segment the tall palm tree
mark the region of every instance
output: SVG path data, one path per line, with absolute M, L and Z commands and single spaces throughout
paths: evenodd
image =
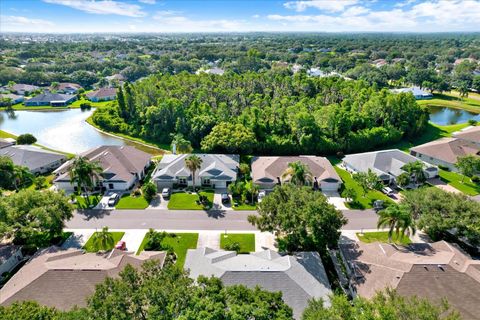
M 259 186 L 255 184 L 254 184 L 252 180 L 251 180 L 245 184 L 245 188 L 246 192 L 250 193 L 251 195 L 251 201 L 252 205 L 254 203 L 254 199 L 257 194 L 258 194 L 259 190 Z
M 93 247 L 95 251 L 108 250 L 114 246 L 114 239 L 112 233 L 110 233 L 108 227 L 104 227 L 103 226 L 102 231 L 95 232 L 92 237 L 92 241 Z
M 92 162 L 85 157 L 79 156 L 73 160 L 71 165 L 69 169 L 70 183 L 76 185 L 79 191 L 83 191 L 88 193 L 89 190 L 94 188 L 103 170 L 101 166 L 96 162 Z
M 308 166 L 299 161 L 289 163 L 287 168 L 282 175 L 282 180 L 287 180 L 294 184 L 298 186 L 303 186 L 307 184 L 312 182 L 312 175 Z
M 377 225 L 377 228 L 389 227 L 388 238 L 390 244 L 392 242 L 392 238 L 394 231 L 397 236 L 401 235 L 402 237 L 406 234 L 408 235 L 412 234 L 413 235 L 416 231 L 415 226 L 415 222 L 412 215 L 406 207 L 400 205 L 394 204 L 379 212 L 379 217 Z
M 426 176 L 424 172 L 424 164 L 420 161 L 416 161 L 405 164 L 401 169 L 407 172 L 413 179 L 415 183 L 421 183 L 425 182 L 426 178 Z
M 194 190 L 195 192 L 195 175 L 196 171 L 200 169 L 203 161 L 201 158 L 196 155 L 189 155 L 185 160 L 185 164 L 186 166 L 192 174 L 193 191 Z
M 13 173 L 14 177 L 13 182 L 14 182 L 15 190 L 18 190 L 19 186 L 20 183 L 20 185 L 24 185 L 29 181 L 33 181 L 34 177 L 33 175 L 27 167 L 15 165 Z

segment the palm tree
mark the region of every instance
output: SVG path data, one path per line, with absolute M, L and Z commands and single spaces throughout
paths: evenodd
M 33 175 L 27 167 L 14 165 L 13 176 L 13 181 L 15 189 L 18 191 L 19 187 L 19 183 L 20 185 L 24 185 L 29 181 L 33 181 L 34 177 Z
M 92 241 L 93 247 L 95 251 L 108 250 L 114 246 L 114 239 L 112 233 L 109 232 L 108 227 L 104 227 L 103 226 L 102 231 L 95 232 L 92 236 Z
M 388 238 L 390 244 L 392 242 L 392 238 L 394 231 L 397 236 L 401 235 L 402 237 L 406 234 L 408 235 L 412 234 L 413 235 L 416 231 L 415 227 L 415 223 L 411 213 L 405 206 L 394 204 L 379 212 L 379 217 L 377 225 L 377 228 L 389 227 Z
M 192 174 L 192 177 L 193 189 L 195 192 L 195 175 L 196 171 L 200 169 L 203 161 L 202 160 L 201 158 L 196 155 L 189 155 L 185 160 L 185 164 Z
M 86 157 L 78 156 L 73 160 L 71 165 L 69 169 L 70 182 L 72 185 L 75 184 L 77 188 L 77 190 L 87 192 L 95 187 L 96 183 L 100 176 L 103 170 L 101 166 L 96 162 L 89 161 Z
M 289 163 L 287 168 L 282 175 L 282 180 L 287 180 L 294 184 L 298 186 L 303 186 L 307 184 L 312 182 L 312 175 L 310 171 L 308 166 L 299 161 Z
M 421 183 L 425 182 L 426 178 L 426 176 L 424 172 L 424 164 L 420 161 L 416 161 L 405 164 L 401 169 L 405 171 L 412 177 L 414 182 L 417 183 Z
M 252 180 L 251 180 L 245 184 L 245 188 L 246 192 L 247 192 L 251 194 L 251 201 L 252 205 L 254 203 L 254 199 L 257 194 L 258 194 L 259 189 L 258 185 L 254 184 Z

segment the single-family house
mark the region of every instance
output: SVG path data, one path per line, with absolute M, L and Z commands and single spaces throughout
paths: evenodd
M 271 250 L 266 250 L 249 254 L 238 254 L 234 251 L 215 250 L 210 248 L 188 249 L 184 268 L 190 271 L 190 276 L 194 279 L 201 275 L 209 277 L 214 276 L 220 278 L 226 286 L 235 285 L 244 285 L 250 288 L 260 287 L 268 291 L 281 292 L 283 301 L 291 307 L 295 318 L 299 320 L 310 299 L 323 299 L 326 306 L 330 305 L 329 296 L 332 292 L 320 255 L 316 252 L 302 252 L 291 255 L 283 255 Z
M 225 188 L 231 183 L 236 181 L 239 163 L 239 155 L 215 154 L 196 154 L 202 161 L 201 168 L 195 172 L 195 182 L 196 186 L 206 186 L 214 188 Z M 190 154 L 166 154 L 162 159 L 152 175 L 153 180 L 159 189 L 167 187 L 172 188 L 178 186 L 193 186 L 192 174 L 186 166 L 185 160 Z
M 76 94 L 82 88 L 81 85 L 74 83 L 59 83 L 54 86 L 52 86 L 51 85 L 50 90 L 53 90 L 58 93 L 71 94 Z
M 16 140 L 12 138 L 0 138 L 0 149 L 6 148 L 7 147 L 12 146 L 16 144 Z
M 410 149 L 410 154 L 430 164 L 434 165 L 447 167 L 451 171 L 458 171 L 458 168 L 455 166 L 459 157 L 470 155 L 478 156 L 480 151 L 480 146 L 472 142 L 456 138 L 446 137 L 417 146 Z
M 127 264 L 139 269 L 146 260 L 156 260 L 162 267 L 165 260 L 165 253 L 156 251 L 144 251 L 138 255 L 127 251 L 114 250 L 106 254 L 86 253 L 82 250 L 78 249 L 63 250 L 58 247 L 50 247 L 39 251 L 0 289 L 0 305 L 4 306 L 23 301 L 35 301 L 42 305 L 53 307 L 62 310 L 69 310 L 76 306 L 85 307 L 87 303 L 87 298 L 93 294 L 96 285 L 101 283 L 108 277 L 116 279 Z
M 373 61 L 372 60 L 372 65 L 373 65 L 378 68 L 382 67 L 383 66 L 388 64 L 388 62 L 384 59 L 377 59 Z
M 226 72 L 222 69 L 217 67 L 211 67 L 213 68 L 205 69 L 202 68 L 196 71 L 196 73 L 197 75 L 203 73 L 218 75 L 222 75 Z
M 24 257 L 22 253 L 21 246 L 15 245 L 1 245 L 0 248 L 0 282 L 3 274 L 10 272 L 22 261 Z
M 412 93 L 416 100 L 420 100 L 429 99 L 433 98 L 433 96 L 430 92 L 423 90 L 419 87 L 413 86 L 415 87 L 392 89 L 391 92 L 396 93 Z
M 480 147 L 480 126 L 472 126 L 463 129 L 459 131 L 453 133 L 452 136 L 461 140 L 473 143 L 477 146 Z
M 25 101 L 25 106 L 66 106 L 78 99 L 77 98 L 76 95 L 65 94 L 55 93 L 46 92 L 35 96 Z
M 7 105 L 6 100 L 9 100 L 11 104 L 16 104 L 20 103 L 24 101 L 24 96 L 10 93 L 11 94 L 0 94 L 0 106 L 4 106 Z
M 0 149 L 0 156 L 7 156 L 12 160 L 15 165 L 26 167 L 34 174 L 43 174 L 54 170 L 63 164 L 66 159 L 65 155 L 55 152 L 43 149 L 39 147 L 31 145 L 13 145 Z
M 39 89 L 39 87 L 34 85 L 24 84 L 14 84 L 14 85 L 10 87 L 10 91 L 13 93 L 20 95 L 27 95 Z
M 432 165 L 430 165 L 409 154 L 403 152 L 397 149 L 391 149 L 389 150 L 385 150 L 346 155 L 343 159 L 343 166 L 349 171 L 353 173 L 363 172 L 365 173 L 371 170 L 387 185 L 396 183 L 396 178 L 401 174 L 405 172 L 402 168 L 405 164 L 421 161 L 424 165 L 424 173 L 427 179 L 438 177 L 438 168 Z
M 108 81 L 109 85 L 114 86 L 122 85 L 126 80 L 126 79 L 122 74 L 118 73 L 111 76 L 107 76 L 105 79 Z
M 92 162 L 95 162 L 104 170 L 98 178 L 96 190 L 115 190 L 122 191 L 131 190 L 140 180 L 144 178 L 147 170 L 151 163 L 151 155 L 135 148 L 131 146 L 100 146 L 79 154 Z M 74 192 L 77 188 L 70 181 L 69 170 L 74 160 L 70 160 L 54 171 L 55 177 L 53 181 L 56 187 L 67 192 Z
M 329 161 L 325 157 L 313 156 L 263 156 L 261 157 L 253 157 L 251 166 L 253 182 L 258 185 L 261 189 L 271 190 L 276 185 L 283 182 L 288 182 L 288 176 L 284 180 L 282 176 L 288 167 L 289 164 L 298 161 L 307 166 L 311 172 L 313 180 L 312 183 L 317 182 L 319 188 L 323 191 L 338 191 L 342 184 L 342 181 Z
M 455 245 L 444 241 L 429 243 L 417 243 L 405 246 L 375 242 L 370 244 L 349 240 L 339 243 L 340 252 L 349 276 L 351 295 L 367 298 L 373 297 L 377 291 L 389 288 L 395 289 L 402 296 L 416 296 L 428 299 L 434 303 L 440 303 L 445 297 L 451 307 L 459 311 L 463 319 L 479 319 L 480 273 L 480 260 L 474 260 Z
M 94 91 L 92 91 L 86 94 L 87 99 L 94 102 L 115 100 L 116 96 L 116 88 L 105 87 Z

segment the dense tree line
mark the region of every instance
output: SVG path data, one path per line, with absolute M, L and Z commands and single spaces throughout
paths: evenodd
M 413 96 L 404 94 L 393 95 L 386 90 L 379 90 L 362 81 L 349 81 L 338 77 L 312 78 L 303 74 L 291 75 L 272 71 L 265 73 L 226 74 L 221 76 L 203 74 L 153 75 L 134 84 L 126 84 L 118 91 L 118 104 L 96 109 L 92 120 L 103 129 L 135 136 L 159 143 L 170 144 L 173 134 L 181 134 L 196 147 L 208 152 L 229 152 L 272 154 L 326 154 L 342 151 L 350 152 L 363 151 L 399 141 L 403 137 L 412 137 L 422 132 L 428 122 L 428 112 L 417 105 Z

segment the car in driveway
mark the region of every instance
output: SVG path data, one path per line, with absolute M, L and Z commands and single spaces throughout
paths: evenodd
M 230 198 L 228 194 L 226 193 L 222 193 L 221 196 L 221 200 L 223 204 L 226 204 L 230 202 Z
M 262 202 L 263 199 L 266 195 L 266 191 L 264 190 L 260 190 L 258 194 L 258 201 L 259 203 Z
M 115 244 L 115 249 L 122 250 L 126 250 L 126 242 L 124 241 L 118 241 L 116 245 Z
M 108 202 L 108 206 L 113 207 L 117 203 L 119 199 L 119 195 L 116 193 L 112 193 L 114 194 L 110 195 Z
M 390 196 L 390 197 L 394 195 L 394 191 L 389 187 L 387 186 L 382 188 L 382 192 L 388 196 Z
M 164 188 L 163 187 L 162 192 L 161 194 L 163 199 L 168 199 L 170 196 L 171 192 L 170 188 Z

